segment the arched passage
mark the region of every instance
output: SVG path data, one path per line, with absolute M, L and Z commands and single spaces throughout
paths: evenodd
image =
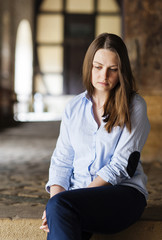
M 14 89 L 17 96 L 17 102 L 15 110 L 15 113 L 18 119 L 20 115 L 29 112 L 30 105 L 32 96 L 32 88 L 33 68 L 33 51 L 32 34 L 29 21 L 24 19 L 20 23 L 18 27 L 16 39 L 15 58 L 15 84 Z

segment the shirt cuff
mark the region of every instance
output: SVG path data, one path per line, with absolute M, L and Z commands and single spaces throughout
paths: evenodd
M 62 179 L 54 178 L 55 179 L 50 179 L 52 180 L 48 181 L 45 187 L 46 190 L 49 194 L 50 192 L 50 187 L 53 185 L 58 185 L 62 187 L 66 190 L 68 190 L 69 186 L 69 182 L 67 182 L 67 179 L 63 179 L 62 177 Z
M 114 179 L 108 177 L 106 173 L 105 175 L 105 172 L 100 170 L 101 171 L 97 172 L 98 177 L 99 176 L 105 181 L 111 184 L 112 185 L 116 185 L 117 184 L 115 180 L 114 182 Z
M 104 166 L 104 167 L 100 169 L 97 173 L 97 175 L 101 177 L 104 181 L 108 182 L 113 185 L 119 184 L 121 181 L 122 180 L 121 177 L 112 172 L 112 170 L 108 168 L 110 167 L 108 166 Z

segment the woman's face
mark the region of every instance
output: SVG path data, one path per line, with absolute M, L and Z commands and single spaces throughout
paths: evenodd
M 113 52 L 109 50 L 105 49 L 99 49 L 95 54 L 94 56 L 92 70 L 91 81 L 94 88 L 94 91 L 95 93 L 100 92 L 108 92 L 114 88 L 118 82 L 119 81 L 118 72 L 118 62 L 117 55 Z

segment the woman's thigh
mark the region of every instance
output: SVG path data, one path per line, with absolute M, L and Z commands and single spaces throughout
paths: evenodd
M 92 188 L 87 188 L 67 191 L 59 193 L 59 197 L 64 201 L 68 202 L 75 210 L 79 216 L 83 231 L 101 233 L 113 233 L 118 232 L 126 228 L 138 220 L 143 212 L 146 205 L 146 201 L 144 195 L 134 188 L 125 186 L 116 185 L 114 186 L 108 186 Z

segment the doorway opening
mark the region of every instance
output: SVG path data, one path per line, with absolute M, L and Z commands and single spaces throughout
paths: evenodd
M 32 105 L 32 99 L 33 67 L 33 49 L 32 34 L 30 26 L 30 23 L 25 19 L 20 22 L 20 23 L 18 27 L 16 39 L 15 58 L 15 81 L 14 90 L 16 94 L 17 98 L 17 101 L 14 107 L 14 112 L 16 121 L 17 120 L 21 120 L 25 114 L 29 112 Z

